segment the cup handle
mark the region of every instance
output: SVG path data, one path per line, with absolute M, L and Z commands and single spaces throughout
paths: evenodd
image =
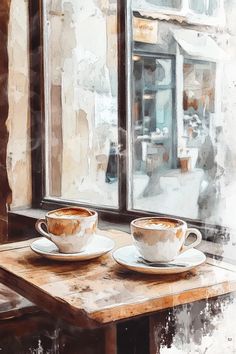
M 191 233 L 195 234 L 197 238 L 196 240 L 189 245 L 188 246 L 184 245 L 183 245 L 181 250 L 180 253 L 182 253 L 188 250 L 189 249 L 196 247 L 202 240 L 202 236 L 201 232 L 197 229 L 193 228 L 188 228 L 186 232 L 186 234 L 185 241 L 188 238 Z
M 47 223 L 46 225 L 45 219 L 40 219 L 38 220 L 37 221 L 35 225 L 36 230 L 42 235 L 48 239 L 51 240 L 51 238 L 49 234 L 45 231 L 43 230 L 42 225 L 45 225 L 47 229 Z

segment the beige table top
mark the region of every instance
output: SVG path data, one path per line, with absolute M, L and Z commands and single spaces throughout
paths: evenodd
M 0 246 L 0 281 L 47 311 L 76 325 L 90 328 L 137 316 L 146 314 L 171 307 L 231 292 L 236 290 L 236 267 L 223 262 L 218 262 L 208 258 L 206 263 L 189 272 L 176 275 L 147 275 L 135 273 L 125 269 L 115 263 L 110 253 L 94 260 L 79 262 L 58 262 L 45 259 L 34 253 L 29 246 L 32 240 L 8 244 Z M 132 243 L 130 235 L 124 232 L 112 230 L 102 233 L 114 240 L 117 247 Z

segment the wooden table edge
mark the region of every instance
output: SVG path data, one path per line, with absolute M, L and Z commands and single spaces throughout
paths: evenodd
M 181 305 L 192 302 L 210 298 L 236 291 L 236 280 L 226 281 L 214 285 L 187 290 L 162 297 L 145 300 L 134 304 L 122 304 L 113 308 L 112 314 L 109 307 L 99 311 L 91 312 L 87 312 L 83 309 L 78 309 L 60 297 L 55 297 L 59 302 L 55 304 L 52 300 L 52 296 L 42 289 L 39 291 L 44 293 L 44 299 L 40 299 L 40 296 L 35 291 L 38 287 L 21 278 L 19 283 L 18 276 L 9 271 L 2 266 L 0 269 L 0 281 L 31 301 L 41 308 L 75 325 L 85 328 L 95 328 L 120 321 L 142 316 L 146 315 L 175 306 Z M 37 238 L 30 240 L 5 244 L 0 247 L 0 252 L 14 249 L 29 248 L 31 243 Z M 219 267 L 230 271 L 235 272 L 236 268 L 224 262 L 224 264 L 207 258 L 207 263 L 213 266 Z M 128 305 L 131 310 L 131 314 L 126 315 L 124 312 Z M 140 312 L 140 306 L 143 308 Z M 46 297 L 47 301 L 43 301 Z M 135 308 L 139 306 L 139 310 Z M 126 234 L 122 232 L 121 234 Z
M 45 290 L 40 289 L 40 293 L 44 292 L 44 298 L 40 300 L 40 295 L 38 296 L 35 291 L 38 287 L 32 284 L 21 278 L 19 283 L 18 277 L 14 274 L 9 272 L 1 266 L 0 271 L 0 280 L 2 283 L 34 303 L 40 308 L 50 313 L 58 318 L 58 317 L 67 321 L 74 325 L 78 326 L 82 328 L 96 328 L 102 326 L 102 324 L 93 319 L 89 318 L 87 314 L 84 310 L 71 306 L 70 304 L 59 297 L 55 297 L 57 300 L 56 306 L 51 297 Z M 44 301 L 46 297 L 47 301 Z M 65 317 L 64 312 L 66 315 Z
M 37 286 L 29 283 L 23 279 L 20 280 L 20 285 L 17 275 L 10 273 L 5 268 L 0 268 L 0 280 L 4 285 L 8 286 L 13 290 L 24 296 L 42 309 L 51 313 L 56 316 L 69 322 L 74 325 L 84 328 L 96 328 L 113 323 L 151 314 L 155 312 L 188 303 L 206 299 L 222 295 L 236 291 L 236 281 L 226 281 L 211 286 L 201 287 L 176 293 L 166 296 L 142 301 L 137 304 L 127 304 L 127 303 L 113 307 L 111 314 L 109 307 L 103 310 L 89 313 L 82 309 L 79 309 L 59 297 L 54 297 L 59 301 L 55 304 L 51 296 L 45 291 L 40 288 L 40 292 L 44 292 L 44 297 L 42 300 L 36 293 Z M 129 314 L 126 316 L 125 312 L 123 312 L 129 305 Z M 46 297 L 48 301 L 44 301 Z M 140 306 L 142 309 L 140 312 Z
M 168 296 L 151 299 L 147 301 L 140 302 L 137 304 L 129 304 L 129 310 L 133 309 L 132 318 L 129 311 L 129 316 L 125 317 L 124 314 L 122 316 L 120 313 L 123 307 L 127 307 L 127 304 L 118 306 L 113 308 L 112 315 L 116 314 L 116 322 L 146 315 L 152 314 L 159 311 L 197 301 L 204 300 L 215 297 L 227 294 L 236 291 L 236 280 L 234 281 L 226 281 L 215 285 L 192 289 L 183 291 L 180 293 L 174 293 Z M 112 322 L 112 318 L 109 317 L 109 308 L 99 311 L 88 314 L 92 319 L 98 321 L 103 324 L 108 324 Z M 139 307 L 139 311 L 135 311 L 135 307 L 138 305 Z M 140 306 L 143 306 L 142 314 L 140 314 Z

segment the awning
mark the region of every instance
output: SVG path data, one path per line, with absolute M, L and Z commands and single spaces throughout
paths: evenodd
M 175 39 L 184 51 L 190 56 L 196 58 L 203 59 L 211 61 L 218 61 L 227 59 L 227 55 L 208 34 L 192 30 L 182 29 L 172 30 L 173 35 Z

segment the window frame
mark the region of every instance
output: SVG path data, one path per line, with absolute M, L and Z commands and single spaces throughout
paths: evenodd
M 169 7 L 161 5 L 155 5 L 154 3 L 147 3 L 147 9 L 139 6 L 135 7 L 135 12 L 145 13 L 149 16 L 153 18 L 162 18 L 164 13 L 170 19 L 176 20 L 176 16 L 181 18 L 185 22 L 194 25 L 218 26 L 223 27 L 225 24 L 226 18 L 225 20 L 224 4 L 224 0 L 218 0 L 217 15 L 199 14 L 195 12 L 190 7 L 189 0 L 181 0 L 181 4 L 180 8 Z M 153 6 L 155 9 L 155 14 L 153 11 Z M 149 4 L 149 8 L 148 5 Z
M 29 78 L 30 92 L 35 93 L 30 95 L 29 106 L 30 104 L 31 146 L 31 161 L 32 183 L 32 208 L 40 208 L 45 186 L 44 185 L 44 151 L 43 147 L 45 139 L 44 132 L 45 127 L 44 122 L 45 111 L 44 92 L 44 64 L 43 57 L 44 59 L 43 44 L 43 13 L 42 4 L 43 0 L 29 0 L 29 4 L 28 8 L 29 14 L 29 50 L 30 54 L 29 63 Z M 34 80 L 37 73 L 38 80 Z
M 45 178 L 46 174 L 45 161 L 45 100 L 44 91 L 45 87 L 44 82 L 44 13 L 43 4 L 44 0 L 29 0 L 29 29 L 30 73 L 30 92 L 35 92 L 30 98 L 31 135 L 32 183 L 32 208 L 49 209 L 57 208 L 68 205 L 77 205 L 94 208 L 106 216 L 108 214 L 121 215 L 126 213 L 126 176 L 125 172 L 126 168 L 126 157 L 124 153 L 126 149 L 126 138 L 124 133 L 127 129 L 126 118 L 126 79 L 125 79 L 127 67 L 126 62 L 126 45 L 125 34 L 127 13 L 126 0 L 117 1 L 118 24 L 117 22 L 118 40 L 118 145 L 120 145 L 118 163 L 118 208 L 116 209 L 103 206 L 99 207 L 92 204 L 73 201 L 69 201 L 53 198 L 45 197 Z M 35 80 L 35 73 L 38 73 L 39 80 Z
M 45 151 L 44 147 L 45 141 L 45 110 L 44 87 L 44 52 L 43 37 L 44 29 L 43 0 L 29 0 L 29 40 L 30 62 L 30 92 L 35 93 L 30 98 L 31 133 L 32 183 L 32 209 L 49 210 L 71 205 L 78 205 L 88 207 L 92 205 L 50 198 L 45 198 Z M 118 143 L 120 147 L 118 162 L 118 179 L 119 183 L 118 192 L 118 197 L 119 207 L 117 210 L 107 207 L 91 206 L 99 212 L 100 218 L 111 222 L 129 222 L 134 218 L 154 215 L 161 216 L 164 214 L 134 210 L 128 210 L 128 173 L 126 176 L 126 170 L 129 166 L 129 157 L 126 156 L 125 151 L 129 151 L 129 144 L 126 143 L 126 133 L 130 135 L 130 121 L 125 117 L 128 117 L 130 108 L 129 106 L 130 84 L 128 72 L 132 58 L 131 45 L 132 31 L 131 26 L 132 10 L 128 8 L 129 1 L 123 0 L 117 1 L 118 21 Z M 207 224 L 202 221 L 181 217 L 184 220 L 191 226 L 199 228 L 202 233 L 204 238 L 214 240 L 220 237 L 224 239 L 226 234 L 228 235 L 228 229 L 222 226 Z M 170 215 L 170 217 L 179 217 L 176 215 Z M 14 220 L 14 211 L 12 214 Z

